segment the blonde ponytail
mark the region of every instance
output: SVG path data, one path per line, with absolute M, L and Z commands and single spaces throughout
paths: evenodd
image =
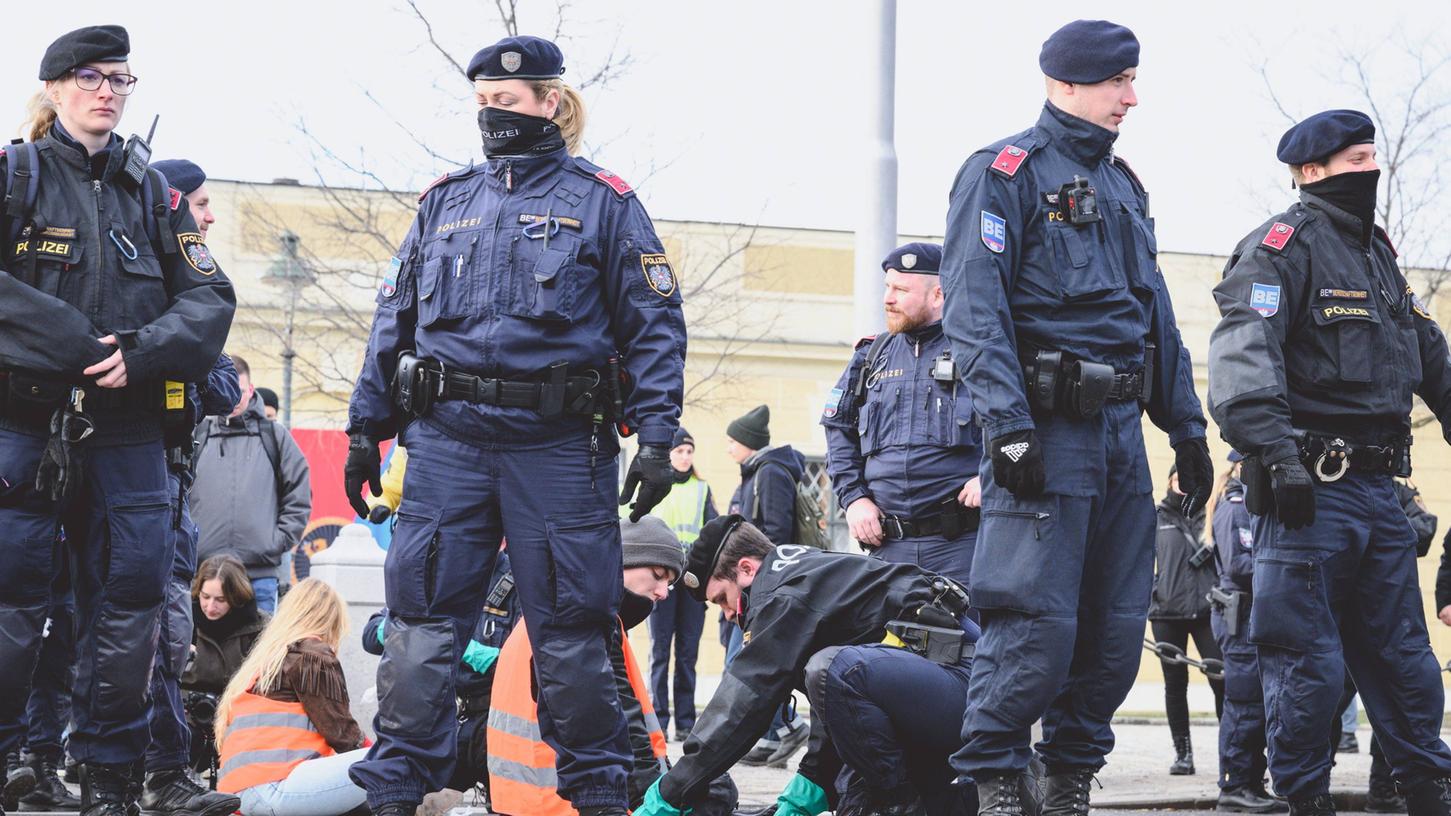
M 38 141 L 46 135 L 57 118 L 58 112 L 53 102 L 44 89 L 35 93 L 28 102 L 26 108 L 26 121 L 21 125 L 20 132 L 21 136 L 32 142 Z
M 1240 470 L 1240 463 L 1235 463 L 1219 474 L 1217 478 L 1205 508 L 1206 520 L 1212 532 L 1214 520 L 1214 514 L 1219 503 L 1222 499 L 1228 484 L 1231 478 L 1237 478 Z M 1211 532 L 1209 539 L 1211 546 L 1215 543 Z
M 572 155 L 578 155 L 582 146 L 583 134 L 587 117 L 584 102 L 578 91 L 558 79 L 553 79 L 531 83 L 537 98 L 543 100 L 550 90 L 559 92 L 559 105 L 553 120 L 559 126 L 561 136 L 565 142 L 568 152 Z

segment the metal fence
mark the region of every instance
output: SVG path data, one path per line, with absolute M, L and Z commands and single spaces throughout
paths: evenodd
M 844 509 L 839 507 L 827 473 L 825 457 L 807 456 L 803 481 L 810 489 L 824 513 L 828 524 L 827 531 L 831 549 L 835 551 L 848 552 L 856 552 L 857 548 L 850 536 L 845 517 Z

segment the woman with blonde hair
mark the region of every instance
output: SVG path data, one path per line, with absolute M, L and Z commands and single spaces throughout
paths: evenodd
M 218 706 L 216 732 L 222 762 L 219 790 L 241 796 L 241 812 L 247 816 L 339 816 L 364 804 L 365 792 L 350 781 L 347 768 L 364 756 L 366 740 L 350 712 L 348 692 L 336 651 L 347 629 L 346 606 L 336 591 L 324 582 L 309 577 L 286 595 L 277 612 L 224 692 Z
M 555 44 L 537 37 L 510 36 L 477 52 L 468 67 L 486 161 L 440 179 L 423 193 L 418 214 L 380 287 L 370 338 L 350 405 L 344 491 L 360 517 L 369 515 L 363 485 L 381 494 L 379 444 L 400 433 L 410 459 L 386 565 L 387 641 L 378 673 L 378 746 L 352 770 L 377 816 L 411 816 L 425 794 L 447 784 L 456 746 L 455 668 L 467 646 L 502 537 L 507 536 L 516 588 L 533 650 L 542 739 L 556 755 L 559 794 L 585 816 L 625 816 L 631 755 L 608 657 L 621 590 L 614 574 L 622 560 L 617 508 L 633 496 L 631 519 L 639 520 L 675 486 L 669 451 L 679 422 L 686 338 L 678 281 L 650 219 L 628 183 L 578 156 L 585 116 L 581 100 L 562 80 L 564 56 Z M 641 443 L 620 500 L 617 429 Z

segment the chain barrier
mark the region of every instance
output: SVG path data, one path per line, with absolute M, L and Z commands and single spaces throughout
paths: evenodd
M 1163 662 L 1172 665 L 1182 665 L 1195 668 L 1202 672 L 1207 678 L 1214 680 L 1222 680 L 1224 676 L 1224 665 L 1222 660 L 1211 658 L 1196 660 L 1188 656 L 1183 648 L 1167 642 L 1157 642 L 1144 638 L 1144 648 L 1153 653 Z

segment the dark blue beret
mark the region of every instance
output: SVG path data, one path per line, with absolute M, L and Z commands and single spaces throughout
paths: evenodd
M 1090 84 L 1104 81 L 1139 63 L 1140 45 L 1131 29 L 1108 21 L 1098 20 L 1078 20 L 1061 27 L 1044 42 L 1039 58 L 1040 67 L 1045 75 L 1063 82 Z
M 63 35 L 50 44 L 42 59 L 38 78 L 43 81 L 58 79 L 74 68 L 89 62 L 119 62 L 127 60 L 130 48 L 129 35 L 124 27 L 117 25 L 103 25 L 80 28 Z
M 206 176 L 203 170 L 193 162 L 182 159 L 155 161 L 150 166 L 162 173 L 170 186 L 188 195 L 194 192 L 206 182 Z
M 938 274 L 942 257 L 942 245 L 920 242 L 913 242 L 899 247 L 891 252 L 882 262 L 884 272 L 892 268 L 905 273 Z
M 562 52 L 553 42 L 533 36 L 515 36 L 505 38 L 479 51 L 471 60 L 467 69 L 469 79 L 499 80 L 507 79 L 546 80 L 560 77 L 564 72 Z
M 1362 112 L 1345 109 L 1336 109 L 1315 114 L 1294 125 L 1283 134 L 1277 149 L 1277 157 L 1279 161 L 1289 165 L 1300 165 L 1324 160 L 1348 146 L 1375 142 L 1375 128 L 1371 119 Z

